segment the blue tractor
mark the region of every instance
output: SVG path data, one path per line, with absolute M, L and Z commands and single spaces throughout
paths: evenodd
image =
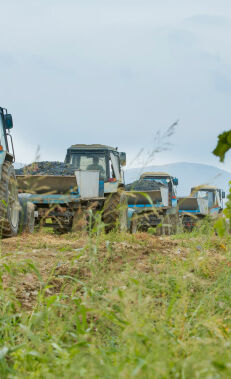
M 20 206 L 18 198 L 18 194 L 17 185 L 13 164 L 15 160 L 13 144 L 12 137 L 9 130 L 13 128 L 13 122 L 11 114 L 8 114 L 6 109 L 0 107 L 0 236 L 4 237 L 8 237 L 16 235 L 18 231 L 19 225 L 19 218 Z M 10 152 L 9 145 L 12 147 Z
M 131 218 L 131 222 L 130 229 L 133 234 L 137 230 L 135 229 L 146 231 L 150 228 L 156 228 L 156 234 L 172 234 L 176 233 L 178 222 L 178 207 L 176 195 L 176 190 L 178 183 L 178 179 L 173 177 L 167 173 L 159 172 L 146 172 L 141 175 L 139 180 L 133 183 L 126 185 L 129 211 L 130 211 L 129 218 Z
M 211 185 L 202 185 L 195 187 L 191 188 L 191 194 L 188 196 L 178 198 L 179 210 L 180 218 L 183 226 L 185 230 L 190 231 L 194 228 L 198 220 L 201 220 L 208 215 L 211 215 L 214 219 L 222 212 L 223 208 L 223 199 L 225 199 L 225 192 L 215 186 Z
M 34 204 L 33 204 L 25 198 L 19 199 L 18 194 L 18 187 L 13 164 L 15 161 L 15 157 L 12 137 L 10 131 L 13 127 L 13 120 L 11 114 L 7 113 L 7 109 L 0 107 L 0 237 L 9 237 L 17 235 L 19 231 L 24 231 L 33 232 L 34 228 Z
M 113 147 L 99 144 L 88 145 L 82 144 L 76 144 L 69 147 L 66 154 L 65 163 L 73 173 L 63 175 L 55 171 L 53 174 L 41 174 L 17 175 L 17 179 L 20 193 L 20 199 L 25 198 L 34 204 L 36 209 L 36 224 L 54 228 L 58 232 L 62 233 L 72 230 L 77 230 L 82 220 L 87 219 L 88 225 L 90 209 L 93 215 L 99 210 L 102 215 L 102 219 L 105 226 L 105 231 L 108 232 L 117 227 L 122 231 L 126 231 L 128 222 L 127 205 L 127 199 L 124 187 L 124 176 L 122 168 L 126 163 L 126 154 Z

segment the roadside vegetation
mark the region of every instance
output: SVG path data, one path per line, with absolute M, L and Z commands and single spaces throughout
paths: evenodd
M 13 238 L 0 240 L 0 301 L 1 307 L 0 378 L 140 378 L 229 378 L 231 373 L 231 237 L 229 232 L 231 216 L 231 192 L 224 212 L 227 219 L 220 217 L 215 224 L 209 217 L 198 223 L 191 233 L 184 233 L 180 226 L 175 236 L 156 236 L 156 230 L 150 228 L 148 233 L 127 234 L 115 231 L 105 235 L 101 221 L 97 219 L 92 231 L 56 235 L 50 230 L 43 229 L 33 234 L 22 234 Z M 230 132 L 220 136 L 214 153 L 223 160 L 230 147 Z M 165 140 L 173 134 L 175 122 L 164 135 Z M 161 135 L 157 134 L 157 146 L 161 145 Z M 148 160 L 153 159 L 153 152 L 148 155 Z
M 44 230 L 32 235 L 25 235 L 1 241 L 0 292 L 1 310 L 0 378 L 55 378 L 59 377 L 108 378 L 130 378 L 134 377 L 157 378 L 216 378 L 231 377 L 231 238 L 227 232 L 221 237 L 216 234 L 210 221 L 206 220 L 191 233 L 181 233 L 174 236 L 157 237 L 147 233 L 128 234 L 112 233 L 105 235 L 96 231 L 89 236 L 83 233 L 58 236 Z

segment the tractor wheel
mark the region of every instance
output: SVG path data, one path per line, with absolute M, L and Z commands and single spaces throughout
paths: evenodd
M 18 194 L 17 185 L 14 168 L 10 162 L 4 162 L 2 169 L 2 173 L 0 183 L 0 233 L 1 237 L 10 237 L 16 235 L 18 231 L 19 221 L 19 213 L 20 207 L 18 199 Z
M 55 234 L 61 235 L 64 234 L 71 232 L 72 228 L 71 230 L 71 226 L 60 226 L 56 227 L 53 229 Z
M 165 229 L 165 234 L 167 235 L 171 235 L 172 233 L 172 225 L 170 215 L 166 215 L 165 220 L 165 226 L 166 224 Z
M 162 218 L 161 235 L 170 235 L 170 230 L 171 228 L 170 223 L 170 219 L 168 215 L 164 215 Z
M 155 231 L 156 236 L 160 236 L 164 234 L 164 225 L 163 227 L 164 221 L 164 217 L 163 215 L 159 215 L 160 221 L 160 222 L 156 227 L 156 233 Z
M 115 193 L 110 194 L 106 200 L 104 206 L 102 219 L 105 224 L 105 232 L 109 232 L 115 228 L 118 227 L 120 231 L 127 231 L 128 220 L 127 209 L 127 197 L 124 190 L 120 190 Z
M 137 215 L 133 215 L 131 221 L 130 228 L 130 232 L 131 234 L 135 234 L 138 230 L 138 217 Z
M 176 234 L 178 230 L 179 222 L 179 216 L 177 214 L 174 214 L 169 216 L 170 218 L 171 230 L 171 234 Z
M 177 226 L 176 233 L 181 234 L 184 232 L 184 228 L 183 219 L 184 218 L 180 217 L 179 216 Z
M 21 207 L 19 215 L 19 218 L 20 232 L 34 233 L 35 221 L 35 216 L 34 211 L 35 213 L 35 207 L 33 203 L 26 200 L 27 199 L 21 198 L 19 199 Z

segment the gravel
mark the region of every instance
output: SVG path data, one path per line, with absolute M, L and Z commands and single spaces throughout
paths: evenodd
M 55 161 L 43 161 L 41 162 L 37 162 L 15 170 L 16 175 L 44 175 L 65 176 L 74 175 L 75 170 L 72 165 L 61 162 Z M 152 180 L 138 180 L 126 185 L 126 190 L 128 191 L 135 190 L 139 191 L 152 190 L 157 190 L 161 188 L 166 186 L 165 185 Z
M 70 165 L 62 162 L 54 161 L 44 161 L 40 162 L 36 162 L 19 169 L 15 169 L 16 175 L 50 175 L 59 176 L 74 175 L 74 173 L 75 169 Z
M 159 183 L 153 180 L 138 180 L 126 185 L 125 187 L 127 191 L 132 191 L 130 190 L 139 191 L 158 190 L 162 187 L 165 187 L 165 185 L 161 183 Z

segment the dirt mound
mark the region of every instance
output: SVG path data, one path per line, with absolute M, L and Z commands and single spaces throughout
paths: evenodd
M 74 171 L 75 171 L 74 167 L 69 164 L 63 163 L 64 162 L 52 161 L 43 161 L 39 162 L 36 162 L 19 169 L 15 169 L 16 175 L 57 175 L 59 176 L 74 175 Z

